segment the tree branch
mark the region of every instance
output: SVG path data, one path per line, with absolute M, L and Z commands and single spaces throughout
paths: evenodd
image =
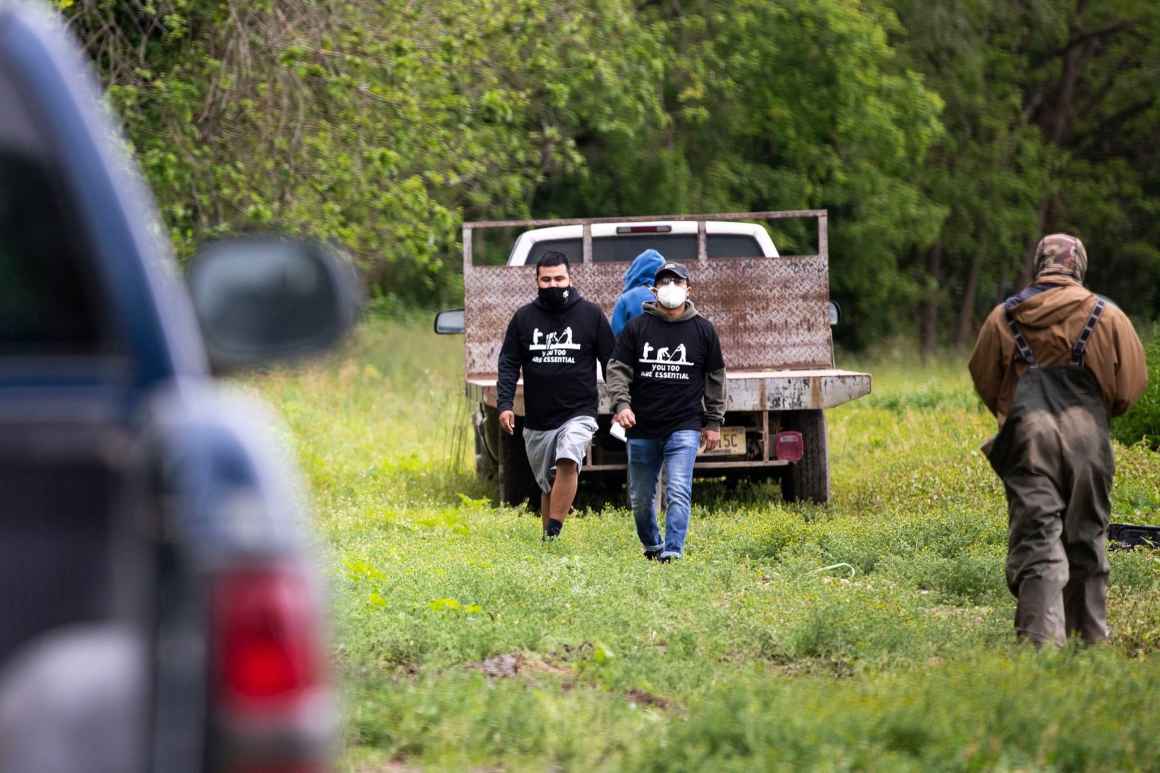
M 1139 24 L 1138 20 L 1122 20 L 1097 30 L 1081 33 L 1072 38 L 1062 47 L 1050 52 L 1033 62 L 1033 66 L 1038 67 L 1050 60 L 1064 56 L 1074 49 L 1094 41 L 1114 36 L 1119 33 L 1135 28 Z
M 1127 121 L 1151 108 L 1156 102 L 1155 96 L 1149 96 L 1118 111 L 1101 122 L 1085 133 L 1086 139 L 1078 148 L 1079 152 L 1086 155 L 1090 151 L 1094 149 L 1100 140 L 1109 138 L 1109 135 L 1113 134 Z

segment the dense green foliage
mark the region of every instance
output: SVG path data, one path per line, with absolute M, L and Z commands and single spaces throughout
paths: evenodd
M 336 611 L 336 662 L 347 687 L 347 769 L 504 770 L 1150 769 L 1160 754 L 1160 722 L 1154 710 L 1160 676 L 1160 553 L 1142 550 L 1112 553 L 1111 645 L 1103 650 L 1037 655 L 1013 645 L 1012 600 L 1002 579 L 1006 513 L 1000 485 L 976 448 L 995 426 L 974 396 L 961 361 L 939 361 L 919 371 L 913 357 L 875 363 L 875 395 L 829 412 L 834 500 L 827 508 L 782 505 L 774 487 L 741 488 L 735 496 L 713 483 L 698 482 L 686 561 L 666 566 L 643 561 L 628 511 L 615 505 L 569 520 L 560 543 L 542 545 L 537 520 L 513 509 L 491 507 L 470 473 L 459 339 L 434 337 L 423 319 L 410 324 L 372 323 L 344 356 L 299 375 L 271 374 L 250 384 L 281 409 L 313 488 Z M 1137 446 L 1117 449 L 1114 520 L 1149 523 L 1160 509 L 1160 455 Z
M 1152 2 L 1064 0 L 975 0 L 953 4 L 901 0 L 889 4 L 897 10 L 907 34 L 896 39 L 902 53 L 947 104 L 941 118 L 947 131 L 920 173 L 920 188 L 950 210 L 937 240 L 929 244 L 916 243 L 907 263 L 929 290 L 921 331 L 928 347 L 947 339 L 969 344 L 979 313 L 1027 281 L 1035 238 L 1046 232 L 1069 231 L 1084 238 L 1091 260 L 1088 284 L 1117 301 L 1140 321 L 1155 317 L 1160 304 L 1156 281 L 1160 258 L 1156 213 L 1160 200 L 1160 159 L 1155 142 L 1160 110 L 1153 85 L 1160 71 L 1160 6 Z
M 459 221 L 468 216 L 526 214 L 535 186 L 551 171 L 566 172 L 583 163 L 572 139 L 582 126 L 605 134 L 630 133 L 656 117 L 652 90 L 663 66 L 656 37 L 632 23 L 631 6 L 618 0 L 557 4 L 526 0 L 448 0 L 440 2 L 251 2 L 241 0 L 59 1 L 106 78 L 110 95 L 155 192 L 180 254 L 189 255 L 196 241 L 216 233 L 271 225 L 338 240 L 354 252 L 373 288 L 414 301 L 432 301 L 453 291 Z
M 566 177 L 545 188 L 542 207 L 557 212 L 606 210 L 615 213 L 829 208 L 832 215 L 831 251 L 835 257 L 831 283 L 865 336 L 881 333 L 892 318 L 871 309 L 888 310 L 895 298 L 905 305 L 914 296 L 914 282 L 902 272 L 898 259 L 912 241 L 933 242 L 945 212 L 913 183 L 927 150 L 942 131 L 938 119 L 941 99 L 923 86 L 919 75 L 901 65 L 886 36 L 895 23 L 889 13 L 872 13 L 844 0 L 773 3 L 749 0 L 729 3 L 704 2 L 680 3 L 680 11 L 660 12 L 667 50 L 678 53 L 669 63 L 665 83 L 666 118 L 643 148 L 638 137 L 624 143 L 593 136 L 582 147 L 590 162 L 583 180 Z M 812 252 L 813 242 L 789 233 L 778 239 L 785 253 Z
M 1116 439 L 1125 444 L 1131 444 L 1143 441 L 1155 450 L 1160 450 L 1160 335 L 1153 334 L 1145 348 L 1146 357 L 1149 369 L 1147 390 L 1137 403 L 1124 415 L 1113 420 L 1113 432 Z
M 832 290 L 847 312 L 846 344 L 859 345 L 886 333 L 920 334 L 927 351 L 944 342 L 967 345 L 983 312 L 1027 278 L 1029 250 L 1042 232 L 1069 229 L 1088 242 L 1092 283 L 1138 319 L 1152 319 L 1160 305 L 1160 99 L 1160 5 L 1150 0 L 974 0 L 953 4 L 898 0 L 683 0 L 674 3 L 621 0 L 407 0 L 319 2 L 303 0 L 55 0 L 97 63 L 183 257 L 206 236 L 274 224 L 339 240 L 351 249 L 377 292 L 423 303 L 455 301 L 458 284 L 458 225 L 464 219 L 826 207 L 832 212 Z M 809 251 L 813 241 L 792 229 L 775 233 L 785 252 Z

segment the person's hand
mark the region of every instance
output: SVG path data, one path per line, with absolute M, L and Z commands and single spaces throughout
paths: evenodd
M 630 407 L 626 407 L 617 413 L 614 419 L 619 425 L 625 429 L 632 428 L 636 423 L 635 415 L 634 414 Z
M 499 414 L 499 423 L 502 429 L 509 434 L 514 434 L 515 424 L 515 414 L 513 410 L 505 410 Z
M 720 429 L 703 428 L 701 432 L 705 452 L 712 451 L 718 447 L 720 443 Z

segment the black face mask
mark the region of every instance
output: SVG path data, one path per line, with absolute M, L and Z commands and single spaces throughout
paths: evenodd
M 572 296 L 572 287 L 540 287 L 538 290 L 538 297 L 540 301 L 550 308 L 555 309 L 561 309 Z

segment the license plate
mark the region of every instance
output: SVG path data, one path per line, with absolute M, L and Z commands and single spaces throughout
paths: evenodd
M 707 452 L 703 450 L 703 445 L 700 453 L 701 455 L 724 456 L 737 456 L 746 454 L 746 427 L 722 427 L 720 435 L 720 444 L 715 450 Z

